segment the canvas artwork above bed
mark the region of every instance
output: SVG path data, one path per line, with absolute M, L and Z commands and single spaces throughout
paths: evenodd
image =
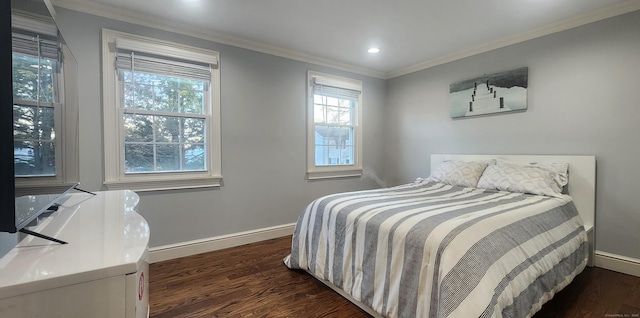
M 571 197 L 571 190 L 584 191 L 593 180 L 587 180 L 592 173 L 595 179 L 595 157 L 547 157 L 540 162 L 541 157 L 497 156 L 459 156 L 433 155 L 431 174 L 428 178 L 418 178 L 415 182 L 389 188 L 328 195 L 313 201 L 299 217 L 293 237 L 291 254 L 283 260 L 288 268 L 305 270 L 374 316 L 383 317 L 530 317 L 587 266 L 591 249 L 587 231 L 592 229 L 593 214 L 583 217 L 577 206 L 585 206 L 583 193 L 579 193 L 580 205 Z M 572 187 L 574 172 L 578 189 Z

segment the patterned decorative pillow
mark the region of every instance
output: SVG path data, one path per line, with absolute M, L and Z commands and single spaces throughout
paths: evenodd
M 551 170 L 537 166 L 525 165 L 516 165 L 501 163 L 486 168 L 478 183 L 478 188 L 524 193 L 556 197 L 560 197 L 562 192 L 562 188 L 559 174 Z
M 489 162 L 480 161 L 464 162 L 465 161 L 449 160 L 451 161 L 446 161 L 439 165 L 427 180 L 458 186 L 474 188 L 477 186 L 480 177 L 489 164 Z
M 568 184 L 569 178 L 569 163 L 526 163 L 501 159 L 497 159 L 496 164 L 500 165 L 504 165 L 506 164 L 522 166 L 538 167 L 550 170 L 556 172 L 559 176 L 561 187 L 563 187 Z

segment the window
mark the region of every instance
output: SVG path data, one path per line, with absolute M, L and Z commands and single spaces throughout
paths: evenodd
M 362 109 L 362 82 L 357 80 L 309 71 L 308 76 L 308 138 L 307 173 L 309 179 L 333 178 L 337 177 L 360 176 L 362 172 L 362 131 L 361 127 Z
M 65 96 L 65 79 L 72 87 L 76 76 L 70 71 L 75 62 L 61 40 L 56 26 L 50 17 L 41 16 L 16 10 L 12 12 L 12 64 L 13 80 L 14 166 L 17 188 L 30 188 L 29 193 L 37 193 L 40 186 L 44 190 L 53 186 L 67 187 L 78 180 L 77 165 L 77 102 L 70 96 Z
M 221 178 L 220 167 L 220 112 L 218 56 L 216 52 L 103 29 L 103 52 L 105 139 L 105 184 L 111 189 L 152 190 L 219 186 Z

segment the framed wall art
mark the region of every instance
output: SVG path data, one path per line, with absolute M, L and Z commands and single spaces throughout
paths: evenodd
M 450 114 L 452 118 L 470 117 L 472 116 L 504 113 L 517 111 L 521 112 L 526 111 L 527 105 L 528 67 L 483 76 L 450 84 Z

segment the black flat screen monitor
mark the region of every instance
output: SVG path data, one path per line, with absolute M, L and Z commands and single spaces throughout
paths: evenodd
M 50 11 L 51 5 L 49 0 L 12 0 L 10 1 L 0 1 L 0 44 L 0 77 L 0 109 L 0 203 L 4 204 L 0 210 L 0 232 L 14 233 L 22 230 L 41 214 L 54 204 L 77 185 L 70 181 L 59 182 L 52 186 L 33 188 L 27 186 L 18 188 L 16 184 L 19 178 L 25 178 L 16 167 L 16 158 L 24 161 L 20 154 L 24 147 L 16 148 L 19 144 L 14 142 L 16 115 L 14 111 L 17 102 L 16 97 L 16 87 L 5 83 L 14 83 L 14 49 L 22 55 L 29 55 L 22 50 L 24 46 L 18 45 L 14 46 L 14 39 L 21 39 L 15 43 L 24 43 L 24 35 L 21 30 L 32 25 L 25 25 L 24 15 L 39 17 L 43 20 L 34 19 L 33 30 L 39 30 L 43 21 L 52 21 L 47 23 L 58 33 L 57 47 L 60 52 L 66 52 L 64 42 L 58 31 Z M 71 54 L 60 54 L 60 65 L 76 62 Z M 38 44 L 38 52 L 45 52 Z M 38 43 L 42 42 L 40 38 L 36 37 Z M 39 75 L 36 80 L 41 81 Z
M 17 231 L 27 226 L 41 214 L 57 204 L 59 200 L 63 198 L 66 194 L 77 186 L 77 183 L 63 192 L 56 194 L 28 195 L 15 198 L 15 216 L 16 214 L 15 226 Z

